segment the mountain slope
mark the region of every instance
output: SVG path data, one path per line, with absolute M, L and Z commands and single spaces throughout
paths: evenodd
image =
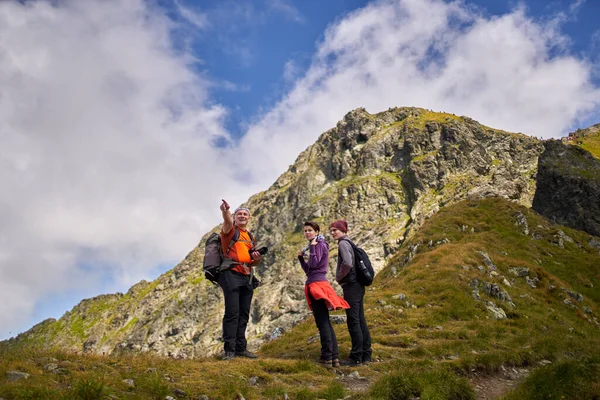
M 366 317 L 372 333 L 375 362 L 366 367 L 327 370 L 313 361 L 319 357 L 318 333 L 312 317 L 262 347 L 259 360 L 217 361 L 213 358 L 190 361 L 144 356 L 80 356 L 62 353 L 20 353 L 0 344 L 0 397 L 60 399 L 98 387 L 118 398 L 164 398 L 168 393 L 183 398 L 233 399 L 239 392 L 247 399 L 334 399 L 350 397 L 354 399 L 427 398 L 444 399 L 489 399 L 489 393 L 466 381 L 487 382 L 489 374 L 511 381 L 531 370 L 531 376 L 511 399 L 532 400 L 540 397 L 530 388 L 541 381 L 546 398 L 558 398 L 566 393 L 570 398 L 591 399 L 600 395 L 600 369 L 598 364 L 600 344 L 598 317 L 600 310 L 600 252 L 590 234 L 553 224 L 530 209 L 503 199 L 466 200 L 442 208 L 407 239 L 378 276 L 366 295 Z M 334 324 L 343 357 L 349 353 L 350 343 L 345 323 Z M 30 373 L 30 378 L 8 383 L 6 372 L 15 369 Z M 582 371 L 574 377 L 570 371 Z
M 268 245 L 270 250 L 259 270 L 263 285 L 255 294 L 248 334 L 251 345 L 256 347 L 281 330 L 286 330 L 306 317 L 302 285 L 304 278 L 295 255 L 304 242 L 300 231 L 304 220 L 315 220 L 325 227 L 333 219 L 344 218 L 348 220 L 353 238 L 370 253 L 376 270 L 381 270 L 386 262 L 419 227 L 442 207 L 467 198 L 473 199 L 500 196 L 530 207 L 535 193 L 538 157 L 545 149 L 539 140 L 520 134 L 507 133 L 486 127 L 468 118 L 413 108 L 395 108 L 372 116 L 363 109 L 351 111 L 332 129 L 322 134 L 269 189 L 252 197 L 246 204 L 254 212 L 251 226 L 261 245 Z M 210 354 L 220 350 L 219 336 L 223 306 L 220 290 L 205 281 L 201 271 L 203 238 L 198 246 L 178 265 L 152 282 L 140 282 L 124 294 L 107 295 L 85 300 L 57 321 L 47 320 L 16 338 L 18 342 L 101 354 L 106 353 L 138 351 L 185 358 Z M 330 260 L 335 266 L 335 252 Z

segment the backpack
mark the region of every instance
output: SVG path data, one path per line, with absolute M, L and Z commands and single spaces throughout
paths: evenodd
M 221 237 L 220 233 L 213 232 L 207 239 L 205 242 L 205 251 L 203 263 L 203 269 L 205 276 L 205 278 L 214 284 L 217 284 L 221 273 L 236 264 L 236 261 L 230 258 L 222 253 Z M 229 254 L 229 252 L 235 243 L 239 240 L 240 233 L 238 229 L 234 227 L 235 232 L 229 244 L 225 254 Z M 255 241 L 251 233 L 248 230 L 248 234 L 254 247 Z
M 341 239 L 347 241 L 351 244 L 354 254 L 354 267 L 357 279 L 360 284 L 364 286 L 368 286 L 372 284 L 374 277 L 375 273 L 371 263 L 367 254 L 363 249 L 355 245 L 351 240 L 347 239 Z

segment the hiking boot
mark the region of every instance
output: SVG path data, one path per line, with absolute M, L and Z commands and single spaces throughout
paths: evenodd
M 340 363 L 339 358 L 338 360 L 337 358 L 332 360 L 332 367 L 337 368 L 341 367 L 340 366 Z
M 362 362 L 360 360 L 356 360 L 349 358 L 345 360 L 344 359 L 341 363 L 340 362 L 341 366 L 345 366 L 354 367 L 362 366 Z
M 259 358 L 258 357 L 258 355 L 247 350 L 242 350 L 244 351 L 235 352 L 235 356 L 248 358 L 253 359 Z
M 321 358 L 318 360 L 319 364 L 320 364 L 328 368 L 332 367 L 332 360 L 326 360 Z
M 221 359 L 224 360 L 231 360 L 236 357 L 234 352 L 224 352 Z

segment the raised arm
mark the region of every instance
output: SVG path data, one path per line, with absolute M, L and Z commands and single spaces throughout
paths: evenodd
M 233 226 L 233 215 L 232 217 L 230 210 L 229 212 L 230 207 L 228 203 L 224 200 L 222 200 L 222 204 L 220 206 L 220 210 L 222 211 L 223 223 L 222 228 L 222 232 L 226 234 L 230 232 L 232 230 Z

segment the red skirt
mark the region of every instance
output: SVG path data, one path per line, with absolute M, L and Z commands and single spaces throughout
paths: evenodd
M 350 305 L 340 296 L 338 296 L 328 281 L 316 281 L 318 282 L 313 282 L 305 286 L 305 293 L 308 305 L 311 311 L 312 307 L 309 292 L 315 300 L 325 300 L 328 310 L 349 309 Z

